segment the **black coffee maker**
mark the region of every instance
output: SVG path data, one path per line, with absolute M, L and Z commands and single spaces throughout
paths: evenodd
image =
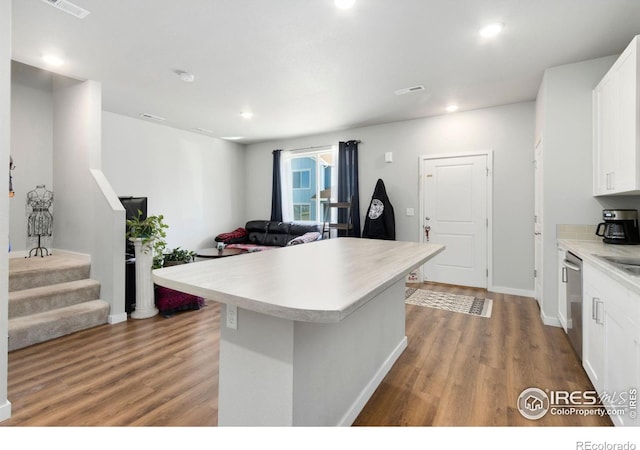
M 640 235 L 638 227 L 638 211 L 629 209 L 619 209 L 615 210 L 603 210 L 603 223 L 598 224 L 596 231 L 596 236 L 603 236 L 603 243 L 614 244 L 620 244 L 633 245 L 640 244 Z

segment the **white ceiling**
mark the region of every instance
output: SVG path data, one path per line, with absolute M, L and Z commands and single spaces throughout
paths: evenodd
M 350 11 L 337 10 L 332 0 L 71 0 L 91 13 L 84 19 L 78 19 L 46 4 L 43 0 L 13 0 L 13 60 L 46 69 L 40 57 L 47 52 L 58 52 L 67 63 L 54 71 L 64 75 L 102 82 L 104 110 L 135 117 L 148 113 L 166 118 L 165 125 L 191 130 L 197 127 L 211 130 L 214 137 L 241 136 L 249 143 L 442 114 L 447 103 L 458 102 L 461 111 L 535 99 L 545 68 L 619 53 L 640 30 L 640 0 L 358 0 Z M 494 20 L 506 24 L 500 37 L 486 42 L 478 37 L 478 28 Z M 397 97 L 393 91 L 422 83 L 426 90 Z M 183 69 L 196 75 L 193 83 L 182 82 L 174 71 Z M 249 120 L 239 117 L 242 111 L 251 110 L 255 116 Z

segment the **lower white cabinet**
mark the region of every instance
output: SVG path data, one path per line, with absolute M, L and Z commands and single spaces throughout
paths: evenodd
M 583 366 L 606 407 L 615 409 L 622 405 L 628 406 L 624 414 L 610 414 L 611 419 L 615 425 L 624 426 L 640 425 L 637 416 L 638 411 L 637 396 L 640 385 L 640 295 L 630 291 L 621 284 L 598 269 L 585 262 L 583 270 Z
M 604 282 L 601 275 L 585 263 L 583 266 L 583 306 L 582 310 L 583 314 L 582 322 L 583 338 L 583 351 L 582 360 L 583 366 L 593 385 L 597 392 L 601 392 L 604 388 L 605 354 L 604 300 L 605 300 L 603 286 Z
M 625 393 L 630 397 L 637 396 L 638 384 L 638 339 L 636 334 L 638 327 L 628 315 L 628 311 L 617 303 L 618 297 L 608 302 L 604 310 L 605 336 L 605 353 L 607 360 L 605 364 L 604 383 L 604 392 L 612 396 L 609 406 L 614 407 L 621 402 L 629 401 L 621 396 Z M 628 426 L 638 424 L 637 417 L 630 418 L 630 414 L 610 416 L 614 424 Z M 634 411 L 637 415 L 638 410 Z

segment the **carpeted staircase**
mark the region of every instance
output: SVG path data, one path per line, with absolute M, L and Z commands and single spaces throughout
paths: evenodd
M 100 299 L 100 283 L 90 279 L 90 263 L 88 259 L 70 255 L 55 254 L 47 257 L 9 258 L 9 351 L 14 350 L 106 323 L 110 307 L 108 303 Z

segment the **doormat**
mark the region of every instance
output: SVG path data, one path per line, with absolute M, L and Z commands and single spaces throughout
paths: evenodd
M 433 291 L 422 289 L 406 288 L 405 297 L 405 302 L 414 305 L 430 307 L 443 310 L 490 318 L 491 316 L 493 300 L 469 296 Z

